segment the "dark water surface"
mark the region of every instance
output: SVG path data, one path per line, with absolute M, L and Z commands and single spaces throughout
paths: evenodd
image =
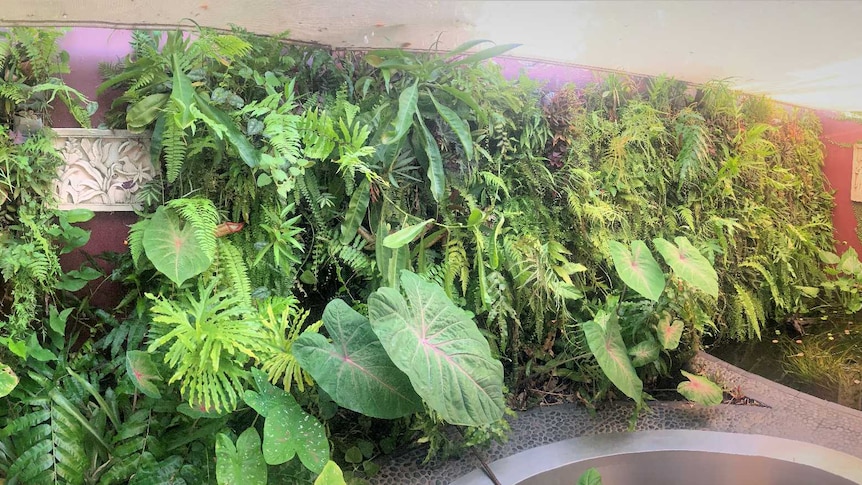
M 806 335 L 800 335 L 790 326 L 764 334 L 761 341 L 723 343 L 707 349 L 709 353 L 736 366 L 774 381 L 814 396 L 850 407 L 862 410 L 862 316 L 857 314 L 851 317 L 840 315 L 831 316 L 826 320 L 806 319 L 803 328 Z

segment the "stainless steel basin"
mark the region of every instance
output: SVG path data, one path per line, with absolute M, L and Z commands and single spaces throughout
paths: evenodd
M 607 434 L 572 439 L 532 449 L 491 463 L 491 468 L 502 485 L 575 485 L 582 472 L 595 467 L 601 473 L 604 485 L 748 485 L 839 485 L 862 484 L 862 459 L 813 444 L 766 436 L 691 430 L 664 430 L 658 431 Z M 493 485 L 492 481 L 479 469 L 451 483 L 454 485 Z

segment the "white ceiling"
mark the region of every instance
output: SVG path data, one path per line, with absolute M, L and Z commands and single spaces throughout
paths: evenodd
M 568 1 L 340 0 L 47 0 L 0 0 L 0 24 L 117 26 L 122 27 L 166 27 L 191 19 L 202 25 L 225 28 L 233 23 L 263 34 L 290 30 L 292 39 L 338 47 L 365 49 L 379 47 L 430 48 L 439 39 L 438 48 L 450 48 L 469 39 L 484 38 L 500 43 L 522 43 L 513 55 L 651 75 L 664 73 L 692 83 L 728 77 L 741 90 L 768 94 L 782 101 L 810 107 L 844 111 L 862 111 L 862 1 Z

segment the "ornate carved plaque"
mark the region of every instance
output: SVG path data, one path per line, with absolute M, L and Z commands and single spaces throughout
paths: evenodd
M 67 163 L 59 169 L 58 180 L 55 184 L 60 209 L 84 208 L 96 211 L 131 211 L 139 208 L 136 194 L 144 184 L 153 179 L 157 172 L 150 159 L 150 137 L 148 133 L 137 134 L 122 130 L 70 129 L 54 129 L 56 134 L 55 147 L 59 150 Z
M 851 184 L 851 200 L 855 202 L 862 202 L 862 144 L 855 144 L 853 148 L 852 173 Z

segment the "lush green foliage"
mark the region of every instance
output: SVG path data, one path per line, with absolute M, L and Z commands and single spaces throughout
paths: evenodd
M 0 366 L 0 393 L 20 379 L 0 417 L 0 467 L 10 483 L 236 483 L 239 472 L 250 483 L 356 483 L 375 472 L 374 458 L 411 442 L 428 443 L 432 453 L 452 447 L 442 425 L 464 425 L 464 444 L 473 445 L 504 435 L 506 406 L 533 404 L 532 390 L 552 377 L 590 405 L 618 391 L 640 404 L 659 379 L 674 375 L 704 337 L 757 339 L 769 321 L 834 302 L 859 309 L 858 259 L 831 255 L 831 197 L 824 184 L 818 120 L 812 113 L 785 110 L 760 97 L 738 95 L 719 82 L 694 88 L 671 79 L 625 79 L 612 74 L 597 84 L 548 92 L 530 79 L 506 80 L 497 64 L 481 62 L 510 48 L 469 43 L 446 54 L 401 52 L 339 53 L 287 45 L 275 38 L 202 30 L 196 33 L 134 33 L 131 56 L 106 70 L 102 90 L 120 90 L 109 118 L 112 125 L 152 133 L 152 154 L 165 174 L 142 188 L 145 208 L 113 275 L 130 290 L 114 316 L 64 302 L 94 274 L 60 271 L 57 254 L 87 241 L 76 213 L 57 216 L 45 203 L 58 159 L 48 140 L 38 135 L 16 145 L 6 130 L 0 133 L 0 258 L 3 335 L 9 369 Z M 721 389 L 698 376 L 685 374 L 678 391 L 708 405 L 721 400 Z M 68 318 L 89 323 L 91 340 L 65 328 Z

